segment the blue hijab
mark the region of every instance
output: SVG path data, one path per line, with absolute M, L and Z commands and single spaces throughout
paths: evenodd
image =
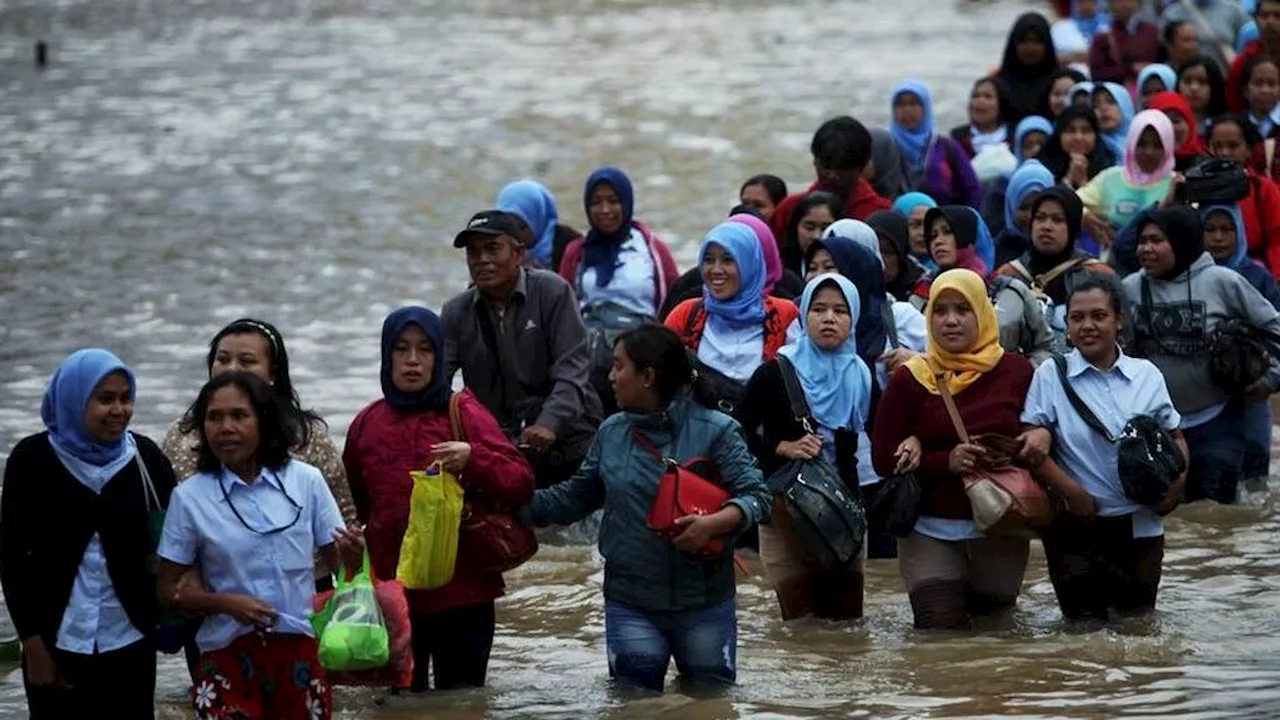
M 126 431 L 117 442 L 109 444 L 100 443 L 91 436 L 85 423 L 86 410 L 96 388 L 108 375 L 118 372 L 125 376 L 131 395 L 136 399 L 136 379 L 130 368 L 120 359 L 109 351 L 94 348 L 77 351 L 66 358 L 50 378 L 41 404 L 41 417 L 47 429 L 50 443 L 72 473 L 81 476 L 75 467 L 76 461 L 95 468 L 119 470 L 133 458 L 136 448 L 132 435 Z
M 1016 158 L 1020 163 L 1026 160 L 1023 154 L 1023 143 L 1027 135 L 1033 132 L 1042 132 L 1046 137 L 1046 141 L 1054 132 L 1053 124 L 1047 119 L 1039 116 L 1028 116 L 1018 123 L 1015 132 L 1012 150 Z
M 1153 76 L 1158 77 L 1164 85 L 1164 90 L 1177 92 L 1178 88 L 1177 73 L 1168 64 L 1154 63 L 1145 67 L 1137 76 L 1136 90 L 1140 97 L 1143 93 L 1143 89 L 1147 80 Z
M 583 256 L 584 267 L 596 270 L 596 287 L 607 287 L 611 281 L 615 271 L 619 264 L 618 259 L 621 246 L 627 241 L 631 234 L 634 206 L 633 186 L 627 175 L 619 168 L 606 166 L 596 170 L 588 177 L 584 189 L 584 206 L 589 220 L 592 194 L 600 184 L 605 183 L 611 186 L 619 197 L 622 207 L 622 222 L 618 230 L 608 236 L 591 225 L 585 237 Z
M 1098 3 L 1097 9 L 1092 17 L 1085 17 L 1080 14 L 1078 6 L 1078 0 L 1072 0 L 1070 17 L 1078 29 L 1088 42 L 1092 43 L 1095 36 L 1109 27 L 1111 20 L 1110 16 L 1104 9 L 1106 3 Z
M 807 283 L 800 302 L 800 320 L 802 332 L 798 341 L 779 350 L 794 366 L 813 418 L 821 425 L 830 429 L 863 430 L 868 415 L 871 395 L 871 375 L 869 367 L 860 356 L 853 332 L 840 346 L 832 350 L 822 350 L 809 336 L 807 318 L 812 300 L 818 289 L 833 283 L 840 290 L 849 306 L 852 321 L 856 325 L 862 315 L 858 290 L 844 275 L 828 273 L 816 277 Z
M 886 310 L 891 315 L 891 308 L 886 307 L 890 302 L 884 277 L 883 266 L 878 257 L 854 239 L 840 236 L 834 236 L 815 241 L 807 253 L 806 262 L 820 249 L 826 249 L 830 254 L 838 272 L 853 284 L 858 294 L 861 312 L 854 329 L 858 351 L 863 360 L 871 367 L 885 351 L 889 335 L 885 323 Z
M 927 208 L 938 208 L 937 202 L 931 197 L 921 192 L 911 192 L 898 197 L 893 203 L 892 209 L 909 220 L 912 213 L 917 207 L 923 206 Z M 917 262 L 928 272 L 933 272 L 937 270 L 936 263 L 926 254 L 922 256 L 916 255 L 908 241 L 908 251 Z
M 917 130 L 909 130 L 898 124 L 894 118 L 890 122 L 890 131 L 897 143 L 907 166 L 918 171 L 922 170 L 930 147 L 935 137 L 935 130 L 931 96 L 927 86 L 916 80 L 906 80 L 894 86 L 891 93 L 890 107 L 891 119 L 893 114 L 893 106 L 902 94 L 909 93 L 916 95 L 919 99 L 923 108 L 923 119 Z
M 1095 84 L 1091 99 L 1101 92 L 1106 92 L 1118 104 L 1121 114 L 1121 120 L 1117 127 L 1109 132 L 1104 132 L 1103 138 L 1117 159 L 1117 163 L 1122 163 L 1126 153 L 1129 127 L 1135 113 L 1131 96 L 1124 86 L 1116 83 L 1107 82 Z M 1176 79 L 1174 88 L 1176 92 Z
M 384 320 L 381 338 L 381 363 L 380 378 L 384 397 L 393 410 L 404 413 L 414 413 L 430 410 L 442 412 L 447 411 L 451 392 L 449 380 L 445 375 L 444 331 L 440 318 L 429 309 L 417 306 L 407 306 L 395 310 Z M 422 392 L 408 393 L 397 389 L 392 380 L 392 357 L 395 346 L 404 330 L 411 325 L 416 326 L 426 335 L 434 351 L 434 365 L 430 370 L 432 374 L 430 382 Z
M 531 229 L 534 237 L 533 245 L 528 251 L 528 256 L 540 267 L 546 268 L 550 264 L 556 230 L 559 220 L 556 204 L 553 196 L 545 186 L 533 180 L 520 180 L 506 185 L 498 194 L 495 204 L 497 209 L 519 215 Z
M 1256 20 L 1249 20 L 1239 31 L 1235 44 L 1235 48 L 1238 53 L 1243 52 L 1245 48 L 1259 38 L 1259 29 Z
M 1005 230 L 1023 239 L 1027 239 L 1027 233 L 1017 226 L 1015 216 L 1017 210 L 1029 195 L 1040 192 L 1054 185 L 1055 179 L 1052 173 L 1039 161 L 1032 159 L 1022 164 L 1011 176 L 1005 195 L 1004 208 Z
M 762 323 L 765 317 L 764 289 L 766 272 L 762 248 L 752 229 L 745 225 L 735 222 L 724 222 L 711 229 L 703 240 L 699 252 L 699 266 L 704 265 L 707 252 L 712 245 L 719 245 L 736 263 L 739 275 L 739 290 L 735 296 L 727 300 L 717 300 L 704 283 L 703 290 L 704 306 L 708 314 L 707 322 L 731 329 Z
M 1239 270 L 1252 262 L 1247 253 L 1248 242 L 1246 229 L 1241 212 L 1237 205 L 1214 205 L 1201 209 L 1200 214 L 1202 221 L 1207 221 L 1210 216 L 1216 213 L 1225 213 L 1230 217 L 1235 227 L 1236 245 L 1233 255 L 1227 260 L 1216 263 L 1236 270 Z

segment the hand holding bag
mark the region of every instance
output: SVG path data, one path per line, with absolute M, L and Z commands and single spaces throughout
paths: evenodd
M 459 544 L 465 548 L 464 558 L 484 571 L 505 572 L 514 569 L 531 559 L 538 551 L 538 543 L 533 529 L 517 522 L 512 513 L 473 495 L 464 502 L 459 533 Z M 452 434 L 456 440 L 466 441 L 466 433 L 461 421 L 459 402 L 460 393 L 454 393 L 449 400 L 449 415 Z
M 708 515 L 716 513 L 731 499 L 731 495 L 719 485 L 696 471 L 694 467 L 711 466 L 708 458 L 694 458 L 682 465 L 672 458 L 664 457 L 649 439 L 633 427 L 630 433 L 638 446 L 659 461 L 665 467 L 659 482 L 658 491 L 646 522 L 649 528 L 668 540 L 673 539 L 683 531 L 675 522 L 682 517 Z M 725 548 L 724 538 L 712 538 L 699 554 L 713 556 L 721 554 Z
M 781 499 L 795 536 L 823 569 L 832 569 L 849 565 L 860 556 L 867 527 L 865 511 L 829 463 L 821 455 L 811 460 L 791 460 L 768 477 L 768 484 L 774 495 Z M 793 416 L 807 434 L 814 434 L 812 417 L 795 369 L 786 357 L 779 355 L 776 360 Z
M 1018 441 L 996 433 L 970 437 L 953 399 L 944 374 L 938 374 L 937 382 L 944 405 L 962 443 L 981 445 L 988 453 L 978 461 L 974 469 L 962 475 L 966 493 L 970 502 L 975 524 L 984 534 L 1001 537 L 1034 537 L 1039 529 L 1048 525 L 1053 519 L 1052 505 L 1044 489 L 1025 468 L 1015 466 L 1012 461 L 1018 450 Z
M 340 567 L 336 575 L 335 588 L 324 608 L 312 618 L 312 625 L 317 634 L 318 645 L 317 656 L 322 668 L 335 671 L 354 671 L 385 667 L 390 659 L 390 635 L 378 601 L 370 568 L 370 559 L 367 549 L 364 554 L 361 569 L 348 581 L 346 567 Z

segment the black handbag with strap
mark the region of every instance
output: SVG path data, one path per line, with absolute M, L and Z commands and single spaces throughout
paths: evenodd
M 768 483 L 770 490 L 783 501 L 796 536 L 822 568 L 830 569 L 848 565 L 860 556 L 867 527 L 866 515 L 855 494 L 851 493 L 830 463 L 820 456 L 810 460 L 791 460 L 769 476 Z M 776 360 L 794 419 L 810 434 L 814 434 L 814 424 L 795 369 L 787 358 L 780 356 Z
M 1055 355 L 1054 360 L 1062 386 L 1073 409 L 1090 428 L 1118 447 L 1117 470 L 1124 493 L 1133 501 L 1144 506 L 1156 505 L 1163 501 L 1169 488 L 1186 469 L 1188 462 L 1168 431 L 1164 430 L 1154 418 L 1144 415 L 1135 416 L 1128 421 L 1120 436 L 1114 437 L 1078 394 L 1069 382 L 1066 358 Z

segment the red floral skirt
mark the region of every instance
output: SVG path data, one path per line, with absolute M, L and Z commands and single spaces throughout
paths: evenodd
M 260 633 L 256 632 L 239 637 L 228 647 L 200 655 L 193 691 L 194 709 L 199 720 L 329 720 L 332 712 L 331 688 L 317 659 L 317 644 L 315 639 L 300 635 Z

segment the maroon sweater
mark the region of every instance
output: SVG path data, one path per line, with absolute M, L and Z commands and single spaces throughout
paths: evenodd
M 1089 60 L 1091 80 L 1095 82 L 1115 82 L 1130 86 L 1136 81 L 1137 73 L 1132 69 L 1135 62 L 1152 63 L 1158 62 L 1160 54 L 1160 40 L 1158 27 L 1145 22 L 1138 22 L 1132 35 L 1126 27 L 1113 24 L 1110 31 L 1096 35 L 1090 47 Z
M 923 450 L 917 476 L 923 491 L 923 514 L 947 519 L 967 519 L 973 516 L 961 477 L 949 471 L 949 454 L 960 441 L 940 396 L 930 394 L 905 367 L 896 370 L 878 405 L 872 448 L 873 465 L 881 477 L 891 477 L 896 464 L 894 454 L 900 442 L 913 435 L 920 439 Z M 1034 370 L 1029 361 L 1021 355 L 1006 351 L 996 366 L 953 398 L 970 435 L 998 433 L 1015 438 L 1021 431 L 1021 414 Z

